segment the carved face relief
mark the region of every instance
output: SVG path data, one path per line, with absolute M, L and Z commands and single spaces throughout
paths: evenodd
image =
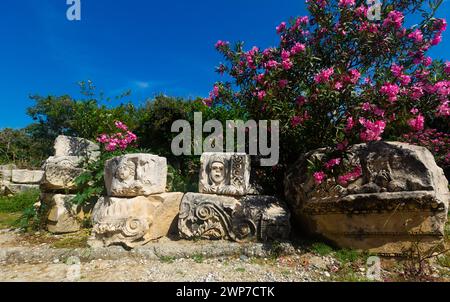
M 211 179 L 215 185 L 219 185 L 223 183 L 225 180 L 225 167 L 223 163 L 219 162 L 213 162 L 211 166 Z
M 130 179 L 134 179 L 136 174 L 136 166 L 134 162 L 130 161 L 127 161 L 122 163 L 122 164 L 118 166 L 115 174 L 116 178 L 122 181 L 125 181 Z

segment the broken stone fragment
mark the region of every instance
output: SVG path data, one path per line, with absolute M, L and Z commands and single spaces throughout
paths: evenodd
M 40 184 L 43 178 L 44 171 L 21 170 L 12 170 L 11 175 L 12 182 L 18 184 Z
M 32 190 L 39 190 L 40 186 L 39 185 L 21 184 L 17 184 L 9 182 L 6 182 L 2 185 L 4 185 L 3 194 L 6 195 L 14 195 Z
M 129 154 L 108 160 L 105 164 L 105 183 L 108 196 L 121 197 L 125 197 L 148 196 L 154 194 L 164 193 L 166 189 L 167 177 L 167 162 L 166 158 L 161 157 L 149 154 Z
M 97 203 L 93 211 L 92 220 L 93 226 L 92 237 L 89 241 L 90 246 L 96 247 L 101 246 L 121 245 L 130 248 L 141 246 L 149 242 L 169 235 L 175 231 L 180 204 L 184 193 L 164 193 L 146 197 L 142 196 L 130 198 L 102 197 Z
M 87 157 L 94 160 L 99 157 L 100 153 L 100 147 L 95 143 L 86 139 L 77 137 L 72 137 L 61 135 L 56 138 L 54 145 L 55 153 L 55 157 L 75 156 L 78 157 Z
M 394 254 L 402 254 L 418 244 L 427 250 L 442 243 L 449 205 L 448 184 L 442 169 L 438 167 L 432 154 L 425 148 L 398 142 L 376 142 L 367 144 L 355 145 L 350 150 L 350 156 L 345 162 L 349 170 L 359 166 L 362 173 L 358 179 L 354 179 L 344 186 L 337 184 L 332 178 L 317 187 L 312 176 L 308 171 L 308 160 L 323 157 L 325 150 L 318 150 L 305 155 L 288 171 L 285 182 L 285 192 L 299 226 L 309 233 L 324 236 L 340 247 L 365 250 L 377 253 Z
M 290 215 L 286 207 L 275 198 L 267 196 L 250 196 L 239 199 L 231 197 L 207 194 L 187 193 L 184 197 L 181 206 L 178 225 L 180 236 L 185 239 L 230 240 L 240 242 L 258 240 L 262 241 L 286 239 L 289 237 L 290 229 Z
M 62 156 L 60 157 L 51 157 L 47 159 L 43 166 L 43 170 L 45 171 L 41 185 L 43 190 L 48 191 L 68 190 L 70 191 L 76 189 L 75 179 L 87 170 L 82 168 L 83 158 L 75 156 Z
M 250 157 L 244 153 L 203 153 L 201 157 L 201 166 L 199 186 L 200 193 L 211 194 L 235 196 L 243 196 L 247 194 L 250 189 Z
M 92 205 L 80 206 L 74 205 L 71 201 L 77 195 L 48 194 L 44 193 L 41 196 L 41 207 L 44 205 L 47 219 L 46 223 L 48 231 L 55 234 L 62 234 L 80 231 L 83 220 L 88 219 L 92 210 Z

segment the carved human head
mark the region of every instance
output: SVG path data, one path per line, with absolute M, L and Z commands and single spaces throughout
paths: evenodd
M 122 181 L 128 180 L 130 179 L 134 179 L 136 174 L 136 164 L 132 161 L 127 160 L 129 161 L 124 161 L 120 163 L 120 164 L 117 168 L 115 176 Z
M 216 185 L 220 185 L 220 184 L 224 183 L 227 174 L 226 167 L 226 161 L 224 157 L 219 155 L 216 155 L 212 156 L 209 162 L 209 177 L 211 182 Z

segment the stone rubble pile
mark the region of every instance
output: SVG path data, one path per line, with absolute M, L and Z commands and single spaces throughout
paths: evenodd
M 75 179 L 86 171 L 82 167 L 84 162 L 96 160 L 100 154 L 100 149 L 98 145 L 88 140 L 82 138 L 63 136 L 61 135 L 56 138 L 54 146 L 55 151 L 55 155 L 47 159 L 43 165 L 43 176 L 40 184 L 41 192 L 40 206 L 43 207 L 47 215 L 47 228 L 49 232 L 59 234 L 76 232 L 80 230 L 82 221 L 87 218 L 92 210 L 90 206 L 77 206 L 72 204 L 71 201 L 76 195 L 76 190 Z
M 15 165 L 12 164 L 8 165 L 4 165 L 0 166 L 0 196 L 5 196 L 17 194 L 29 190 L 35 189 L 39 189 L 39 185 L 43 177 L 44 172 L 37 170 L 24 170 L 18 169 Z

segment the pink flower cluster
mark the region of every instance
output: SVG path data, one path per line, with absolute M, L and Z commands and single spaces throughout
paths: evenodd
M 425 119 L 423 115 L 422 114 L 418 114 L 416 117 L 408 121 L 408 125 L 415 131 L 420 131 L 424 130 L 425 123 Z
M 334 69 L 332 66 L 331 68 L 325 69 L 324 69 L 321 71 L 316 75 L 315 74 L 314 80 L 317 84 L 324 83 L 328 82 L 330 78 L 334 73 Z
M 436 129 L 425 129 L 427 130 L 416 132 L 412 132 L 408 134 L 403 135 L 402 139 L 406 142 L 413 144 L 418 145 L 425 147 L 431 151 L 435 156 L 437 160 L 438 164 L 445 166 L 450 165 L 450 134 L 437 131 Z
M 358 167 L 355 167 L 352 171 L 348 173 L 338 177 L 338 183 L 342 186 L 347 186 L 350 182 L 354 181 L 362 176 L 362 169 L 359 165 Z
M 395 10 L 390 12 L 386 18 L 383 22 L 383 27 L 386 28 L 394 27 L 395 29 L 399 29 L 402 27 L 404 19 L 404 16 L 402 12 L 396 11 Z
M 123 123 L 119 121 L 115 121 L 115 127 L 122 132 L 119 132 L 111 135 L 105 134 L 101 134 L 97 139 L 97 141 L 105 145 L 105 150 L 110 152 L 118 150 L 116 149 L 125 150 L 129 146 L 137 141 L 137 136 L 129 130 L 127 126 Z
M 423 35 L 421 30 L 420 29 L 416 29 L 408 35 L 408 38 L 412 39 L 415 43 L 419 44 L 419 43 L 423 42 Z
M 316 185 L 319 185 L 323 183 L 323 181 L 327 178 L 326 174 L 322 171 L 320 171 L 313 174 L 313 175 Z
M 385 83 L 380 89 L 380 93 L 383 95 L 387 96 L 389 101 L 392 102 L 393 102 L 397 101 L 399 92 L 400 92 L 400 87 L 399 89 L 398 85 L 390 83 Z
M 445 64 L 444 70 L 449 76 L 450 74 L 450 61 L 447 61 Z
M 341 158 L 330 159 L 327 163 L 325 163 L 324 167 L 329 170 L 331 170 L 333 167 L 338 166 L 341 164 L 342 160 Z
M 339 0 L 339 7 L 354 6 L 355 4 L 355 0 Z
M 373 122 L 368 120 L 364 118 L 359 118 L 359 122 L 365 129 L 364 131 L 360 133 L 360 137 L 362 141 L 367 142 L 375 141 L 379 141 L 382 139 L 381 136 L 383 134 L 386 127 L 386 122 L 382 120 L 377 121 Z

